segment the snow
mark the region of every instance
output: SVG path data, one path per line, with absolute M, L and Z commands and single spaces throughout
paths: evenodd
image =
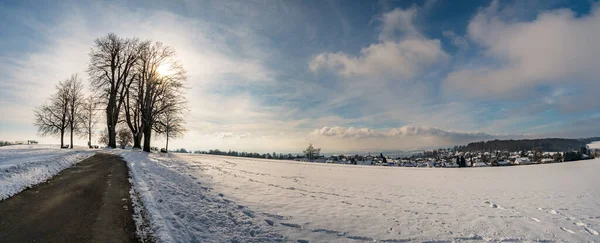
M 589 149 L 600 149 L 600 141 L 597 141 L 593 142 L 587 145 Z
M 134 193 L 131 195 L 139 197 L 139 202 L 134 207 L 144 206 L 146 216 L 140 216 L 138 208 L 133 210 L 139 215 L 134 215 L 138 229 L 143 227 L 140 218 L 146 217 L 148 221 L 148 226 L 153 235 L 151 237 L 145 236 L 146 232 L 140 232 L 146 238 L 153 238 L 160 242 L 271 242 L 284 241 L 283 236 L 274 232 L 264 216 L 230 200 L 206 185 L 193 175 L 186 172 L 188 165 L 198 169 L 186 161 L 179 160 L 177 156 L 154 153 L 150 154 L 139 151 L 106 150 L 122 156 L 127 162 L 130 172 Z
M 14 145 L 12 146 L 0 147 L 0 200 L 3 200 L 31 186 L 38 184 L 47 180 L 64 169 L 69 167 L 94 154 L 92 151 L 86 151 L 79 149 L 60 149 L 58 145 Z
M 600 219 L 600 160 L 595 160 L 527 166 L 437 169 L 346 165 L 267 160 L 204 155 L 171 155 L 121 151 L 131 170 L 133 184 L 149 216 L 150 226 L 159 242 L 267 242 L 282 241 L 319 242 L 377 241 L 393 242 L 418 241 L 554 241 L 580 242 L 599 241 Z

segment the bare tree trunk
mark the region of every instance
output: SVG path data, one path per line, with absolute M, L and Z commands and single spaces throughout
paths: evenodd
M 115 126 L 113 126 L 109 125 L 108 128 L 109 142 L 108 146 L 112 148 L 117 148 L 116 141 L 116 133 Z
M 73 149 L 73 127 L 71 127 L 70 136 L 70 148 Z
M 60 144 L 61 148 L 61 150 L 64 146 L 64 130 L 61 130 L 61 146 Z
M 133 148 L 142 148 L 141 145 L 142 133 L 137 133 L 139 134 L 136 134 L 133 138 L 134 143 Z
M 71 116 L 72 116 L 70 124 L 70 148 L 73 149 L 73 139 L 74 127 L 74 123 L 73 119 L 74 115 L 74 111 L 75 110 L 71 109 Z
M 70 149 L 74 148 L 73 147 L 73 138 L 74 122 L 75 124 L 74 118 L 75 114 L 74 113 L 74 107 L 73 100 L 75 99 L 74 97 L 70 97 L 70 101 L 69 99 L 70 105 L 71 106 L 70 109 L 69 121 L 70 135 Z M 72 92 L 71 88 L 70 83 L 69 87 L 69 91 Z M 73 95 L 72 93 L 71 96 Z
M 108 147 L 113 148 L 117 148 L 116 139 L 116 122 L 114 118 L 114 112 L 116 100 L 117 99 L 111 98 L 107 107 L 107 124 L 108 136 L 109 140 L 108 143 Z
M 165 149 L 168 153 L 168 148 L 169 136 L 169 132 L 167 128 L 166 135 L 166 144 Z
M 91 141 L 92 131 L 93 109 L 91 101 L 88 105 L 91 106 L 87 108 L 89 109 L 88 112 L 88 125 L 87 129 L 88 135 L 88 148 L 91 148 L 92 146 Z
M 144 142 L 143 151 L 148 152 L 152 151 L 151 150 L 150 143 L 151 145 L 151 134 L 152 130 L 150 126 L 146 127 L 144 127 Z

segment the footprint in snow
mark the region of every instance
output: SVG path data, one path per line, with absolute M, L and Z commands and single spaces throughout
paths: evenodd
M 493 208 L 504 209 L 502 210 L 506 209 L 500 206 L 495 203 L 489 201 L 485 201 L 484 203 L 489 205 L 489 207 Z
M 255 216 L 254 212 L 253 212 L 249 210 L 244 210 L 243 213 L 248 216 L 252 218 L 255 218 Z
M 596 231 L 590 228 L 586 227 L 584 227 L 585 231 L 589 233 L 590 234 L 597 236 L 600 235 L 599 232 Z
M 273 226 L 274 225 L 274 221 L 267 219 L 265 219 L 265 222 L 271 226 Z
M 298 224 L 288 223 L 280 223 L 281 225 L 289 227 L 301 229 L 302 227 L 302 226 Z
M 596 236 L 600 235 L 600 233 L 597 231 L 591 228 L 586 224 L 580 221 L 576 221 L 578 222 L 572 222 L 576 225 L 584 228 L 585 231 L 592 235 L 596 235 Z
M 562 227 L 560 227 L 560 229 L 566 232 L 573 234 L 575 234 L 575 232 L 569 229 Z

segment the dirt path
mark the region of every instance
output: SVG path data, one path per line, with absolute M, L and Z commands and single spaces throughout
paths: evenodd
M 135 234 L 135 227 L 132 217 L 132 208 L 129 195 L 130 184 L 128 180 L 128 170 L 126 164 L 120 157 L 108 154 L 99 153 L 63 171 L 47 182 L 26 190 L 10 198 L 0 202 L 0 242 L 137 242 Z

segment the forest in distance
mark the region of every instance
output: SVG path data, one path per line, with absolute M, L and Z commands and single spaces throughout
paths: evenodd
M 581 148 L 594 141 L 600 141 L 600 137 L 592 137 L 588 138 L 579 138 L 575 139 L 561 138 L 542 138 L 538 139 L 498 140 L 494 140 L 474 142 L 468 144 L 464 146 L 455 146 L 453 150 L 460 151 L 492 151 L 496 150 L 509 151 L 516 151 L 531 150 L 535 148 L 539 148 L 543 151 L 552 152 L 558 152 L 574 150 L 578 150 Z

